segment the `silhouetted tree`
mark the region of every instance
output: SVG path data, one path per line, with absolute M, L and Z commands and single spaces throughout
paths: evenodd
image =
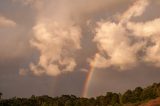
M 3 95 L 0 91 L 0 101 L 2 99 L 2 95 Z
M 97 99 L 97 105 L 100 106 L 107 106 L 107 101 L 105 100 L 105 96 L 98 96 Z
M 141 101 L 141 97 L 143 90 L 141 87 L 139 87 L 135 88 L 135 90 L 133 92 L 133 98 L 135 101 L 133 102 L 137 102 Z
M 125 103 L 132 103 L 133 101 L 133 94 L 131 90 L 127 90 L 122 96 L 122 102 Z
M 105 96 L 99 96 L 95 99 L 96 98 L 83 98 L 77 97 L 73 95 L 63 95 L 60 97 L 55 97 L 53 98 L 46 95 L 40 96 L 35 96 L 33 95 L 29 98 L 20 98 L 14 97 L 10 99 L 1 99 L 0 102 L 0 106 L 123 106 L 129 103 L 135 104 L 148 100 L 153 99 L 157 97 L 160 97 L 160 83 L 155 83 L 151 86 L 149 86 L 143 89 L 140 87 L 138 87 L 133 90 L 127 90 L 124 94 L 120 94 L 109 92 L 107 92 Z M 1 92 L 0 95 L 0 99 L 2 95 L 2 93 Z M 121 101 L 123 102 L 120 102 Z

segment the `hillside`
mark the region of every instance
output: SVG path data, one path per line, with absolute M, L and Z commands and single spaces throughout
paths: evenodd
M 119 93 L 108 92 L 104 95 L 99 96 L 94 98 L 89 98 L 77 97 L 73 95 L 63 95 L 59 97 L 55 97 L 53 98 L 46 95 L 40 96 L 35 96 L 33 95 L 29 98 L 22 98 L 14 97 L 10 99 L 6 99 L 0 98 L 0 106 L 160 106 L 160 83 L 155 83 L 145 88 L 137 87 L 133 90 L 128 90 L 124 93 L 123 94 Z M 1 94 L 2 96 L 2 93 Z
M 141 105 L 139 106 L 160 106 L 160 97 L 157 98 L 149 101 L 148 102 Z

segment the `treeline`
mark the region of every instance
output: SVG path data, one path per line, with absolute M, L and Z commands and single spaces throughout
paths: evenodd
M 34 95 L 29 98 L 19 98 L 15 97 L 10 99 L 1 99 L 0 97 L 0 106 L 123 106 L 129 104 L 133 104 L 131 105 L 137 106 L 142 103 L 146 101 L 160 97 L 160 83 L 154 83 L 154 84 L 145 88 L 138 87 L 133 90 L 127 90 L 124 94 L 118 93 L 107 92 L 106 95 L 102 96 L 99 96 L 95 98 L 83 98 L 77 97 L 73 95 L 63 95 L 60 97 L 55 97 L 53 98 L 46 95 L 42 96 L 34 96 Z M 1 94 L 2 96 L 2 93 Z

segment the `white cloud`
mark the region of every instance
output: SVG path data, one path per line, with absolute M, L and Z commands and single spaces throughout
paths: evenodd
M 104 68 L 112 66 L 120 67 L 118 68 L 122 70 L 129 68 L 138 64 L 140 60 L 141 61 L 144 61 L 143 56 L 142 57 L 138 57 L 140 52 L 147 48 L 147 44 L 148 42 L 147 40 L 143 40 L 142 41 L 140 37 L 137 36 L 149 36 L 160 32 L 156 30 L 159 28 L 158 22 L 159 24 L 159 20 L 155 20 L 144 24 L 131 22 L 130 19 L 133 17 L 141 16 L 146 9 L 146 8 L 149 4 L 149 0 L 136 0 L 134 4 L 126 11 L 121 15 L 120 14 L 120 19 L 118 23 L 113 22 L 109 21 L 99 22 L 97 27 L 96 30 L 96 34 L 94 38 L 94 43 L 96 41 L 99 52 L 95 55 L 94 59 L 90 61 L 90 64 L 95 63 L 95 67 L 100 68 Z M 150 52 L 149 51 L 152 51 L 148 48 L 146 57 L 149 57 Z M 154 54 L 158 53 L 157 52 L 157 49 L 156 49 Z M 133 41 L 133 38 L 135 38 L 135 41 Z M 153 50 L 156 47 L 152 47 Z M 152 61 L 153 59 L 150 58 Z
M 160 35 L 159 34 L 153 37 L 152 38 L 152 42 L 154 42 L 154 45 L 151 46 L 147 48 L 146 52 L 146 56 L 144 58 L 145 61 L 153 63 L 153 65 L 158 66 L 156 67 L 160 67 L 160 42 L 159 38 L 160 40 Z
M 12 20 L 5 18 L 7 17 L 1 16 L 0 17 L 0 28 L 3 27 L 12 27 L 16 26 L 16 23 Z
M 120 24 L 119 24 L 108 22 L 104 23 L 99 23 L 99 25 L 97 29 L 96 30 L 96 35 L 94 39 L 94 40 L 97 44 L 98 45 L 99 53 L 96 55 L 95 56 L 96 61 L 98 61 L 98 63 L 96 62 L 98 64 L 97 67 L 101 67 L 116 66 L 120 67 L 120 69 L 123 69 L 131 65 L 135 65 L 137 60 L 137 59 L 136 55 L 139 49 L 141 48 L 142 44 L 138 45 L 136 43 L 132 45 L 131 42 L 130 38 L 126 35 L 128 35 L 128 33 L 125 28 Z
M 69 72 L 73 71 L 76 65 L 75 58 L 74 60 L 73 54 L 76 50 L 80 49 L 80 38 L 81 36 L 80 29 L 76 26 L 69 25 L 56 22 L 52 22 L 52 20 L 51 20 L 48 22 L 44 21 L 46 22 L 40 21 L 34 28 L 34 38 L 31 42 L 32 46 L 36 47 L 40 52 L 39 62 L 37 64 L 33 64 L 32 62 L 31 69 L 34 74 L 38 75 L 45 74 L 53 76 L 55 76 L 65 72 Z
M 129 30 L 131 30 L 135 36 L 140 37 L 138 38 L 142 38 L 142 37 L 146 39 L 152 43 L 154 43 L 147 47 L 146 48 L 146 55 L 144 57 L 144 61 L 150 62 L 154 64 L 156 66 L 160 67 L 160 40 L 159 42 L 160 36 L 160 19 L 158 18 L 159 19 L 155 19 L 151 21 L 148 21 L 144 23 L 140 22 L 142 23 L 138 22 L 140 23 L 129 22 L 127 26 Z
M 133 31 L 133 34 L 140 37 L 148 37 L 156 35 L 158 35 L 160 32 L 159 28 L 160 30 L 160 19 L 159 18 L 151 21 L 144 22 L 146 23 L 140 22 L 137 23 L 133 22 L 128 22 L 127 24 L 127 28 L 132 31 Z
M 149 0 L 136 0 L 132 6 L 130 6 L 128 10 L 123 13 L 120 17 L 122 18 L 120 18 L 121 20 L 119 21 L 123 22 L 127 22 L 133 17 L 141 16 L 146 9 L 146 8 L 149 4 Z
M 31 45 L 37 49 L 40 54 L 38 62 L 36 63 L 31 62 L 30 67 L 31 71 L 36 75 L 41 75 L 45 74 L 47 75 L 56 76 L 62 73 L 68 72 L 72 72 L 77 65 L 75 57 L 75 52 L 81 48 L 80 39 L 82 38 L 80 25 L 82 20 L 86 18 L 85 15 L 87 14 L 91 14 L 104 8 L 110 8 L 114 3 L 127 1 L 128 0 L 118 1 L 113 1 L 109 0 L 109 1 L 102 0 L 98 1 L 87 0 L 84 5 L 84 1 L 70 1 L 60 0 L 62 1 L 54 0 L 47 0 L 47 2 L 42 0 L 23 0 L 24 4 L 31 5 L 35 8 L 37 13 L 36 16 L 36 23 L 33 28 L 33 37 L 31 41 Z M 119 22 L 105 21 L 98 22 L 95 33 L 95 36 L 93 41 L 97 43 L 98 52 L 96 53 L 94 58 L 90 60 L 90 65 L 94 64 L 95 67 L 102 68 L 113 66 L 119 67 L 121 69 L 125 69 L 134 66 L 140 61 L 148 61 L 153 60 L 152 56 L 149 51 L 155 51 L 153 55 L 156 55 L 158 51 L 157 47 L 152 46 L 148 47 L 147 45 L 148 41 L 146 39 L 141 41 L 141 37 L 152 36 L 158 33 L 159 21 L 158 19 L 150 22 L 142 23 L 136 23 L 131 21 L 131 18 L 141 16 L 144 12 L 149 4 L 149 0 L 136 0 L 133 5 L 130 6 L 125 12 L 121 14 L 119 18 Z M 145 59 L 142 57 L 138 57 L 139 53 L 146 49 L 145 53 L 146 53 Z M 158 41 L 155 41 L 156 45 L 159 45 Z M 130 37 L 136 38 L 135 41 Z M 154 24 L 154 26 L 151 25 Z

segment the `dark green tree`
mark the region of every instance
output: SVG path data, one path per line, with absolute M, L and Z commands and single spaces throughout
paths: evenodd
M 115 93 L 114 92 L 112 96 L 111 105 L 121 104 L 120 103 L 120 98 L 119 94 Z
M 3 95 L 0 91 L 0 101 L 2 99 L 2 95 Z
M 131 90 L 127 90 L 122 96 L 122 103 L 125 103 L 123 104 L 128 103 L 133 103 L 133 94 Z
M 138 102 L 141 101 L 141 97 L 143 90 L 141 87 L 136 87 L 133 91 L 133 93 L 132 98 L 136 101 L 134 102 Z
M 99 96 L 95 99 L 97 100 L 97 105 L 100 106 L 107 106 L 107 102 L 105 98 L 105 96 Z
M 110 105 L 114 106 L 115 104 L 119 104 L 120 102 L 119 94 L 110 92 L 107 92 L 106 97 L 105 95 L 105 100 L 108 105 Z
M 141 96 L 142 101 L 143 100 L 147 100 L 156 98 L 157 96 L 156 92 L 156 88 L 152 86 L 148 86 L 150 87 L 145 88 L 142 93 Z

